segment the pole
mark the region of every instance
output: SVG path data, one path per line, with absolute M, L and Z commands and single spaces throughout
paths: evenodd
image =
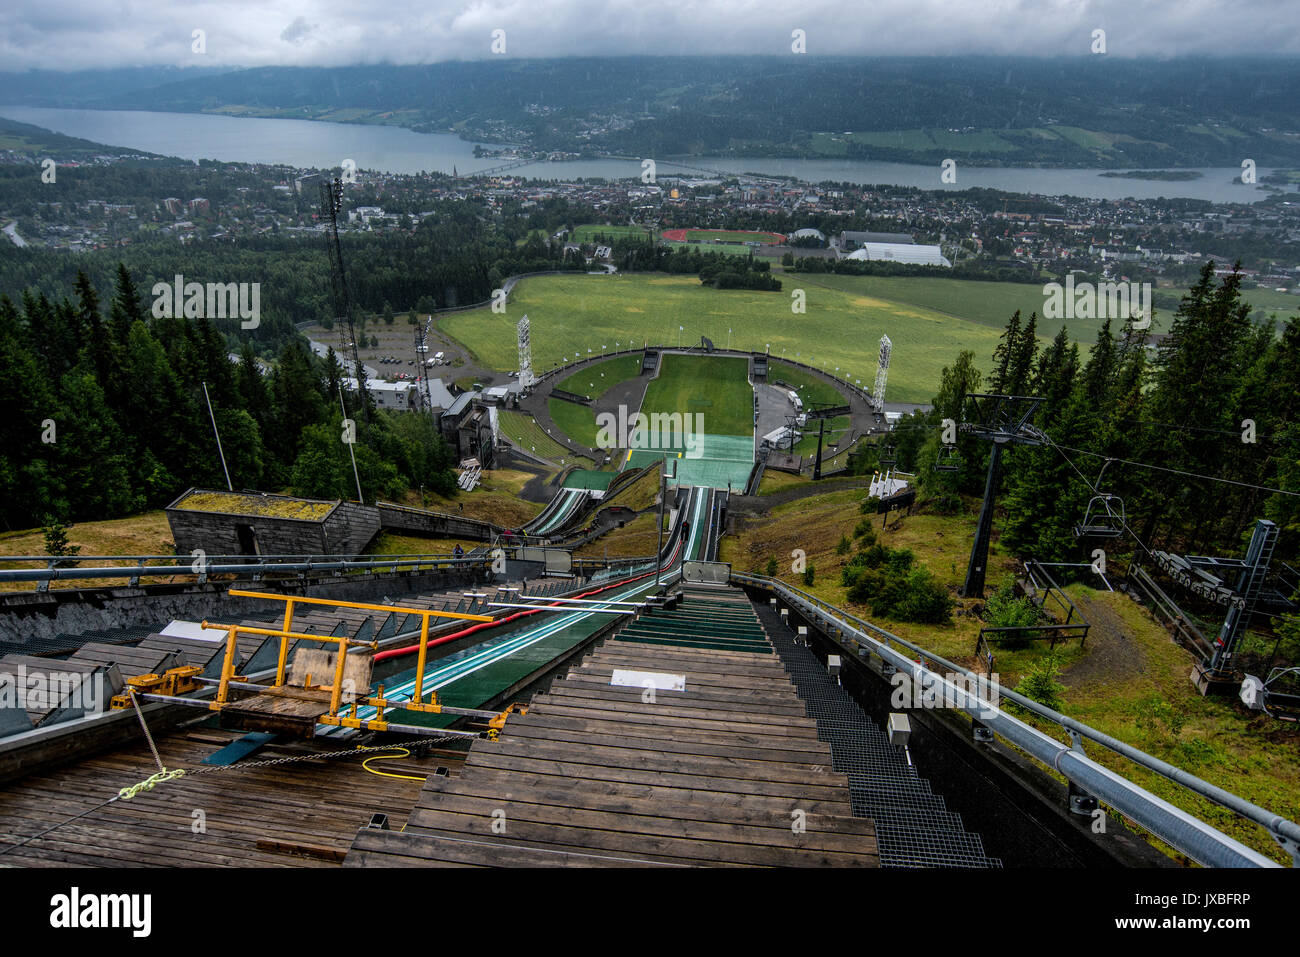
M 977 526 L 975 539 L 970 557 L 967 575 L 961 593 L 963 597 L 984 597 L 985 577 L 991 533 L 992 514 L 1000 472 L 1000 458 L 1004 445 L 995 441 L 992 446 L 983 502 Z
M 353 446 L 355 442 L 347 442 L 348 447 L 357 488 L 358 496 L 358 502 L 364 505 L 364 499 L 362 495 Z M 339 388 L 340 402 L 343 413 L 343 418 L 346 423 L 347 420 L 347 413 L 343 395 L 342 384 L 340 383 Z M 353 434 L 353 439 L 355 439 L 355 430 Z M 362 402 L 364 406 L 364 396 Z
M 233 486 L 231 482 L 218 430 L 211 404 L 205 380 L 202 384 L 209 413 L 217 443 L 219 453 L 228 487 L 228 490 L 233 491 Z
M 820 424 L 817 449 L 813 475 L 813 481 L 821 480 L 822 453 L 825 422 L 825 417 L 819 420 Z
M 666 498 L 667 463 L 666 459 L 661 459 L 661 485 L 658 515 L 658 541 L 656 563 L 656 572 L 655 589 L 659 587 L 662 568 L 663 522 L 664 503 Z

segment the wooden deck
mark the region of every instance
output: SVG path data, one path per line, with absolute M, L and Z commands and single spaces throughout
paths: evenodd
M 344 866 L 879 866 L 872 822 L 851 816 L 846 776 L 831 769 L 831 755 L 775 655 L 641 644 L 614 640 L 606 643 L 532 701 L 527 715 L 510 717 L 499 741 L 475 741 L 459 777 L 428 780 L 404 831 L 361 830 Z M 686 675 L 685 692 L 656 690 L 651 702 L 644 687 L 611 686 L 614 669 Z
M 0 866 L 39 867 L 338 866 L 357 832 L 377 812 L 388 814 L 400 828 L 420 792 L 421 782 L 380 776 L 366 771 L 358 758 L 340 758 L 241 770 L 238 766 L 168 781 L 130 800 L 119 800 L 10 853 L 0 855 Z M 157 770 L 145 744 L 134 746 L 21 780 L 0 791 L 0 850 L 97 805 L 125 786 L 135 785 Z M 167 768 L 195 768 L 207 756 L 239 737 L 242 733 L 204 729 L 164 736 L 156 742 Z M 439 765 L 456 769 L 462 756 L 446 753 L 428 757 L 371 763 L 384 771 L 428 775 Z M 344 743 L 273 745 L 247 758 L 251 762 L 342 748 Z M 202 811 L 206 832 L 195 833 L 196 811 Z

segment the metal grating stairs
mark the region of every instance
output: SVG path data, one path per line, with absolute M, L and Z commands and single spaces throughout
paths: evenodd
M 966 830 L 959 815 L 947 810 L 943 797 L 933 793 L 927 780 L 921 778 L 900 749 L 890 745 L 883 731 L 840 686 L 810 649 L 798 643 L 792 630 L 771 606 L 753 603 L 758 617 L 805 705 L 807 715 L 816 719 L 819 739 L 830 744 L 834 769 L 848 774 L 853 814 L 875 820 L 881 867 L 944 867 L 1001 868 L 1001 860 L 987 856 L 979 836 Z

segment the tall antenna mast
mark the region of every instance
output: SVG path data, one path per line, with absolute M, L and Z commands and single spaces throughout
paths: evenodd
M 343 189 L 341 180 L 325 178 L 321 181 L 319 188 L 322 219 L 326 226 L 327 251 L 330 257 L 330 270 L 331 288 L 336 319 L 341 325 L 341 333 L 345 328 L 347 340 L 343 343 L 345 355 L 351 356 L 352 374 L 358 384 L 358 396 L 366 426 L 370 424 L 369 404 L 367 400 L 364 370 L 361 363 L 352 312 L 352 305 L 344 267 L 338 230 L 338 215 L 341 209 Z

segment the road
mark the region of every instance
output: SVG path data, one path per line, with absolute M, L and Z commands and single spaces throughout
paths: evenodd
M 18 234 L 16 226 L 16 221 L 12 221 L 4 227 L 3 231 L 13 242 L 19 248 L 27 247 L 28 243 Z

